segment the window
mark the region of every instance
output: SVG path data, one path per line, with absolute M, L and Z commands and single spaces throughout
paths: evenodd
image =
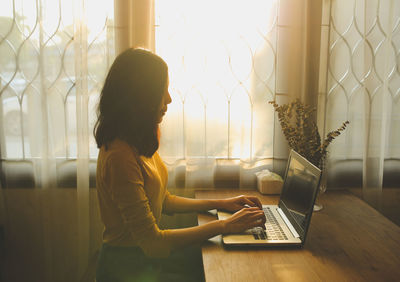
M 156 52 L 167 61 L 170 71 L 170 90 L 173 100 L 163 126 L 162 151 L 163 157 L 173 162 L 179 159 L 199 158 L 258 159 L 272 156 L 273 128 L 273 111 L 267 101 L 273 100 L 276 89 L 276 66 L 278 1 L 253 1 L 251 5 L 244 1 L 156 1 Z
M 77 159 L 81 146 L 81 157 L 97 158 L 97 150 L 92 133 L 92 129 L 96 118 L 95 109 L 106 73 L 114 58 L 113 1 L 85 1 L 85 7 L 78 1 L 27 1 L 7 0 L 0 3 L 0 105 L 1 127 L 0 131 L 1 157 L 4 171 L 17 170 L 24 163 L 29 166 L 30 174 L 35 174 L 36 184 L 43 174 L 42 167 L 49 167 L 49 175 L 56 169 L 58 178 L 61 172 L 60 168 L 65 161 L 69 162 Z M 7 169 L 9 161 L 18 166 Z M 76 170 L 71 172 L 76 174 Z

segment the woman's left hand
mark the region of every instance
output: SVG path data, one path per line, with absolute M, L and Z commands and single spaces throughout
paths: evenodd
M 257 207 L 261 209 L 262 209 L 262 205 L 260 201 L 257 197 L 253 196 L 249 196 L 241 195 L 239 196 L 220 200 L 220 208 L 227 211 L 231 212 L 235 212 L 247 207 Z

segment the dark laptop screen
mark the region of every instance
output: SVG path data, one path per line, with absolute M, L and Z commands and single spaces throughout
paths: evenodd
M 281 196 L 279 205 L 293 225 L 298 233 L 303 238 L 312 213 L 316 194 L 319 185 L 320 175 L 320 170 L 313 165 L 294 151 L 292 151 L 289 158 L 286 173 L 284 185 Z

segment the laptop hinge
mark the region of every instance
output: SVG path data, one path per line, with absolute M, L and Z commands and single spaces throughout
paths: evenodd
M 289 220 L 284 213 L 281 208 L 277 208 L 277 210 L 281 217 L 284 221 L 289 229 L 293 235 L 294 237 L 298 238 L 300 237 L 296 230 L 295 229 L 292 225 Z

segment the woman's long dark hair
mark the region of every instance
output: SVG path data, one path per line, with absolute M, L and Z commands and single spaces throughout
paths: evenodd
M 140 155 L 151 157 L 158 148 L 159 144 L 158 135 L 158 114 L 161 101 L 165 90 L 168 74 L 168 68 L 165 62 L 158 56 L 148 51 L 141 49 L 128 49 L 119 55 L 113 63 L 106 78 L 100 97 L 99 105 L 97 110 L 98 118 L 94 128 L 94 135 L 99 149 L 104 145 L 107 149 L 108 144 L 117 138 L 124 140 L 130 145 L 136 148 Z

